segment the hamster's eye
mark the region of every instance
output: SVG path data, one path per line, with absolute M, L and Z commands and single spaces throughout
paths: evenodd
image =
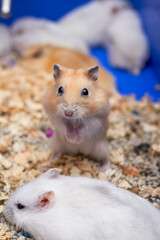
M 40 49 L 36 51 L 32 56 L 34 58 L 38 58 L 42 56 L 43 55 L 43 51 Z
M 25 208 L 25 206 L 20 203 L 18 203 L 17 206 L 18 210 L 19 208 L 20 210 Z
M 61 85 L 58 89 L 58 95 L 63 95 L 64 91 L 63 87 Z
M 81 95 L 84 96 L 88 96 L 89 94 L 88 90 L 85 88 L 81 91 Z

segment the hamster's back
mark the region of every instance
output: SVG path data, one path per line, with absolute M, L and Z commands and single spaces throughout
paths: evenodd
M 58 197 L 57 201 L 58 203 L 57 208 L 61 209 L 61 217 L 65 219 L 65 229 L 71 228 L 75 239 L 81 240 L 85 238 L 94 240 L 98 239 L 127 240 L 156 240 L 160 239 L 160 230 L 159 226 L 160 218 L 160 212 L 155 208 L 146 200 L 134 194 L 122 189 L 118 188 L 107 182 L 84 178 L 74 178 L 63 176 L 61 176 L 57 179 L 56 190 Z M 81 229 L 84 238 L 76 237 L 76 231 L 80 231 L 77 229 Z M 90 235 L 86 235 L 91 232 L 95 232 L 90 239 Z M 59 213 L 57 210 L 57 217 L 60 218 Z

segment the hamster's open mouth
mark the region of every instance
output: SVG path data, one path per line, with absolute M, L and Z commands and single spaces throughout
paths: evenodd
M 79 144 L 82 140 L 82 130 L 84 127 L 85 126 L 83 122 L 78 120 L 73 120 L 75 121 L 70 120 L 66 120 L 68 121 L 65 121 L 66 133 L 66 137 L 68 141 L 72 143 Z

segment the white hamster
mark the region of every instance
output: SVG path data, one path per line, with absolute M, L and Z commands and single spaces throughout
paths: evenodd
M 147 39 L 143 30 L 140 18 L 136 12 L 132 9 L 125 9 L 124 11 L 120 11 L 115 17 L 111 24 L 108 28 L 108 41 L 106 41 L 106 46 L 108 50 L 109 54 L 109 59 L 112 65 L 119 68 L 124 69 L 126 69 L 134 74 L 139 74 L 145 63 L 149 57 L 149 45 Z
M 18 20 L 14 22 L 11 29 L 13 46 L 16 50 L 21 51 L 28 47 L 29 46 L 40 44 L 49 44 L 55 46 L 61 46 L 70 48 L 84 53 L 88 53 L 88 48 L 86 44 L 80 39 L 75 36 L 64 29 L 56 23 L 52 21 L 44 19 L 38 18 L 29 17 L 25 17 Z
M 142 24 L 140 18 L 134 9 L 129 5 L 128 1 L 122 0 L 110 0 L 104 1 L 92 1 L 73 10 L 60 19 L 59 23 L 63 27 L 72 33 L 78 36 L 90 46 L 98 46 L 96 45 L 104 46 L 109 53 L 109 59 L 111 64 L 116 67 L 120 68 L 125 69 L 137 75 L 141 70 L 149 57 L 149 46 L 146 34 L 143 30 Z
M 89 46 L 93 46 L 102 45 L 106 40 L 106 33 L 109 26 L 112 22 L 114 15 L 112 14 L 112 10 L 116 8 L 120 10 L 128 6 L 127 2 L 123 0 L 110 0 L 106 1 L 91 1 L 88 3 L 78 7 L 67 14 L 59 20 L 59 24 L 70 32 L 75 34 L 77 36 L 84 40 Z
M 99 239 L 104 240 L 160 240 L 160 229 L 159 225 L 160 221 L 160 212 L 150 203 L 146 200 L 126 190 L 121 189 L 105 181 L 79 177 L 59 176 L 60 170 L 56 169 L 51 169 L 34 181 L 26 184 L 17 189 L 9 199 L 4 210 L 4 214 L 7 220 L 18 227 L 23 229 L 33 235 L 36 240 L 95 240 Z

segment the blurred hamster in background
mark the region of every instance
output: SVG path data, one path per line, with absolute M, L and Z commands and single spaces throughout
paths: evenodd
M 88 66 L 100 65 L 99 66 L 99 83 L 108 93 L 112 93 L 117 94 L 117 92 L 115 80 L 113 75 L 106 69 L 104 69 L 96 58 L 92 57 L 78 51 L 63 47 L 59 47 L 48 45 L 37 45 L 26 48 L 21 54 L 21 57 L 18 62 L 19 65 L 29 70 L 33 71 L 37 71 L 40 69 L 45 71 L 49 73 L 53 73 L 53 64 L 59 64 L 65 67 L 77 69 L 80 68 L 88 68 Z
M 149 47 L 148 43 L 147 38 L 143 30 L 140 18 L 134 9 L 130 6 L 128 2 L 124 0 L 101 0 L 97 1 L 92 1 L 72 11 L 60 19 L 59 24 L 69 31 L 77 35 L 83 40 L 90 46 L 96 46 L 98 45 L 106 47 L 109 52 L 109 59 L 111 64 L 116 67 L 128 70 L 134 74 L 138 74 L 141 70 L 149 57 Z
M 113 15 L 113 9 L 118 9 L 119 11 L 122 10 L 128 6 L 128 5 L 125 1 L 121 0 L 109 0 L 105 1 L 91 1 L 88 3 L 78 7 L 67 14 L 59 20 L 59 24 L 70 32 L 74 34 L 86 42 L 86 44 L 92 47 L 99 45 L 102 45 L 106 40 L 106 33 L 109 26 L 112 22 L 114 16 Z
M 147 39 L 142 31 L 142 28 L 140 19 L 136 12 L 131 9 L 126 9 L 125 11 L 121 11 L 117 14 L 116 15 L 111 25 L 109 26 L 108 31 L 108 41 L 106 42 L 106 46 L 108 50 L 110 63 L 115 67 L 126 69 L 136 75 L 139 74 L 144 65 L 144 63 L 148 60 L 149 56 L 149 47 Z
M 106 181 L 79 177 L 62 176 L 59 169 L 51 169 L 39 177 L 34 181 L 26 184 L 20 187 L 15 191 L 7 202 L 3 214 L 10 223 L 16 225 L 17 229 L 22 229 L 28 232 L 37 240 L 51 240 L 55 239 L 70 240 L 82 240 L 86 239 L 93 240 L 101 239 L 106 240 L 123 240 L 160 240 L 160 229 L 159 225 L 160 221 L 160 212 L 150 203 L 146 200 L 126 190 L 121 189 Z
M 53 46 L 65 47 L 70 49 L 77 50 L 83 53 L 89 53 L 89 47 L 101 45 L 109 51 L 109 60 L 112 65 L 119 68 L 125 69 L 135 74 L 139 74 L 149 56 L 149 44 L 142 28 L 141 20 L 136 12 L 131 7 L 127 1 L 123 0 L 99 0 L 95 1 L 92 1 L 72 11 L 58 21 L 60 22 L 55 22 L 45 19 L 30 17 L 21 18 L 13 23 L 11 27 L 11 37 L 10 32 L 7 27 L 1 25 L 0 30 L 1 37 L 0 48 L 0 56 L 6 54 L 11 50 L 11 46 L 17 51 L 21 52 L 30 46 L 42 44 L 49 44 Z
M 11 50 L 12 45 L 11 40 L 10 30 L 9 29 L 6 25 L 0 24 L 0 57 L 1 57 L 9 53 Z
M 52 21 L 44 19 L 40 19 L 31 17 L 25 17 L 27 18 L 22 18 L 14 22 L 11 28 L 12 40 L 14 49 L 21 51 L 25 49 L 29 46 L 40 44 L 49 44 L 54 46 L 58 46 L 67 47 L 73 49 L 78 50 L 84 53 L 88 53 L 88 48 L 84 41 L 83 41 L 72 34 L 67 32 L 67 31 L 57 24 Z
M 106 137 L 106 133 L 108 126 L 108 121 L 107 117 L 110 110 L 107 91 L 98 83 L 98 66 L 94 66 L 87 69 L 70 69 L 54 64 L 54 79 L 53 86 L 47 91 L 43 101 L 44 108 L 54 128 L 54 135 L 52 138 L 51 148 L 54 159 L 58 153 L 78 154 L 80 153 L 90 157 L 97 161 L 102 162 L 102 166 L 99 171 L 106 171 L 109 166 L 109 154 L 108 145 Z

